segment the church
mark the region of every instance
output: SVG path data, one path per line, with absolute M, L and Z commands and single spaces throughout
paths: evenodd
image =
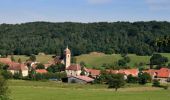
M 81 76 L 82 68 L 80 65 L 81 64 L 71 64 L 71 52 L 69 48 L 67 47 L 64 51 L 64 55 L 65 55 L 64 59 L 65 69 L 67 76 L 67 82 L 70 83 L 91 83 L 95 80 L 89 77 L 84 75 L 85 76 Z
M 65 69 L 68 77 L 69 76 L 80 76 L 81 72 L 81 66 L 78 64 L 71 64 L 71 52 L 69 48 L 68 49 L 68 45 L 67 47 L 64 51 L 65 58 L 64 59 Z

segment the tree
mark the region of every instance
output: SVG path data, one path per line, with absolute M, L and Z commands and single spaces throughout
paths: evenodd
M 52 65 L 46 69 L 48 70 L 46 71 L 53 73 L 60 72 L 65 70 L 65 65 L 60 63 L 53 65 Z
M 138 75 L 138 80 L 139 84 L 144 85 L 149 82 L 151 82 L 151 77 L 148 73 L 144 72 L 146 73 L 140 72 Z
M 127 76 L 127 83 L 137 83 L 138 82 L 138 78 L 137 77 L 133 77 L 131 74 Z
M 86 67 L 86 65 L 84 61 L 81 61 L 80 64 L 80 66 L 84 67 L 82 68 Z
M 15 56 L 11 55 L 11 61 L 15 61 L 14 57 Z
M 118 60 L 118 65 L 121 66 L 126 66 L 127 64 L 125 60 L 121 59 L 122 60 Z
M 36 69 L 45 69 L 45 67 L 42 63 L 38 63 L 40 64 L 37 64 Z
M 32 54 L 29 59 L 31 61 L 35 62 L 36 60 L 36 56 Z
M 8 94 L 9 96 L 9 90 L 7 85 L 7 81 L 0 75 L 0 100 L 9 100 Z
M 1 72 L 2 76 L 6 79 L 10 79 L 14 77 L 13 76 L 11 72 L 5 70 Z
M 123 58 L 126 62 L 127 63 L 129 63 L 131 61 L 130 57 L 126 56 Z
M 160 66 L 164 65 L 168 62 L 168 58 L 163 56 L 160 54 L 153 54 L 151 58 L 150 59 L 150 64 L 151 66 L 155 65 Z
M 21 58 L 19 58 L 18 61 L 18 63 L 22 63 Z
M 110 77 L 108 81 L 109 87 L 110 88 L 115 88 L 115 91 L 119 90 L 117 89 L 123 87 L 125 84 L 124 75 L 120 74 L 113 74 L 112 77 Z

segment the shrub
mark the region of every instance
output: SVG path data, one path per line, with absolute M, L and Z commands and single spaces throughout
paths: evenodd
M 158 80 L 154 79 L 153 81 L 153 85 L 152 86 L 156 87 L 160 87 L 160 82 Z

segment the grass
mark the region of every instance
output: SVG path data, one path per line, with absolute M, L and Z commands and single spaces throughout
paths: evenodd
M 76 57 L 77 59 L 77 63 L 80 63 L 82 61 L 86 63 L 88 67 L 100 67 L 104 64 L 112 64 L 112 65 L 120 59 L 122 58 L 120 54 L 107 55 L 103 54 L 99 55 L 101 54 L 84 54 Z M 138 56 L 134 54 L 129 54 L 128 56 L 130 57 L 131 61 L 128 65 L 132 67 L 138 67 L 137 64 L 138 66 L 140 62 L 141 64 L 141 62 L 145 64 L 148 64 L 150 59 L 150 56 Z M 52 56 L 54 55 L 36 55 L 37 61 L 43 63 L 48 63 L 49 60 L 52 60 Z M 23 62 L 27 60 L 28 58 L 29 60 L 29 57 L 24 55 L 14 55 L 14 57 L 16 61 L 17 61 L 20 57 Z M 170 62 L 170 53 L 161 53 L 163 56 L 168 57 L 168 58 Z
M 88 67 L 101 67 L 104 63 L 107 64 L 113 64 L 118 61 L 118 60 L 122 58 L 120 54 L 107 55 L 103 54 L 99 55 L 93 54 L 85 54 L 75 57 L 77 58 L 77 62 L 80 63 L 82 61 L 86 63 Z M 150 56 L 138 56 L 134 54 L 129 54 L 128 56 L 130 57 L 131 61 L 128 65 L 132 67 L 138 67 L 137 64 L 138 66 L 140 62 L 141 64 L 141 62 L 145 64 L 148 64 L 150 60 Z M 163 56 L 168 57 L 169 61 L 170 59 L 170 53 L 161 53 Z
M 134 87 L 125 88 L 118 90 L 118 92 L 113 91 L 112 89 L 110 90 L 105 87 L 107 86 L 101 85 L 91 85 L 71 84 L 67 84 L 52 82 L 39 82 L 25 81 L 21 81 L 11 80 L 9 81 L 9 85 L 11 92 L 11 99 L 14 100 L 169 100 L 170 96 L 170 90 L 165 90 L 158 88 L 153 88 L 149 86 L 144 86 L 138 87 L 134 86 Z
M 52 60 L 52 56 L 54 55 L 36 55 L 37 62 L 40 62 L 44 64 L 44 63 L 48 63 L 48 61 Z M 24 55 L 14 55 L 14 58 L 16 61 L 20 58 L 22 62 L 24 62 L 29 59 L 29 57 Z

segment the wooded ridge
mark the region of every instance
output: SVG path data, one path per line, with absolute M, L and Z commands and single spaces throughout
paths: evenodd
M 95 51 L 103 52 L 107 54 L 118 53 L 134 53 L 138 55 L 150 55 L 154 52 L 163 52 L 170 53 L 170 22 L 161 22 L 152 21 L 148 22 L 132 22 L 134 23 L 126 22 L 116 22 L 110 23 L 106 22 L 92 23 L 75 23 L 69 22 L 61 23 L 39 22 L 33 22 L 21 24 L 0 24 L 0 54 L 3 55 L 12 54 L 19 55 L 23 55 L 37 54 L 40 52 L 44 52 L 48 54 L 55 54 L 60 55 L 65 47 L 68 45 L 71 49 L 73 55 L 78 55 L 87 53 Z

